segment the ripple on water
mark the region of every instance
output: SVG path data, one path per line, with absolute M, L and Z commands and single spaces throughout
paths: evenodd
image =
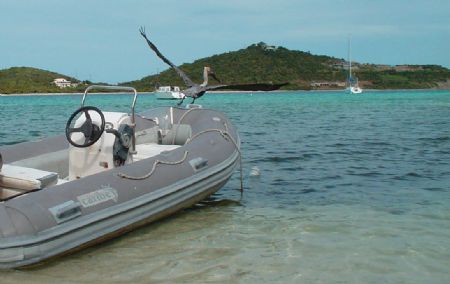
M 29 135 L 32 137 L 38 137 L 42 135 L 43 134 L 39 131 L 31 130 L 33 131 L 29 131 Z
M 191 208 L 165 220 L 143 228 L 112 241 L 64 258 L 33 271 L 0 272 L 1 283 L 109 283 L 113 282 L 148 283 L 158 282 L 173 283 L 378 283 L 448 283 L 450 236 L 450 195 L 450 150 L 448 130 L 450 126 L 449 92 L 366 92 L 364 96 L 350 97 L 337 92 L 260 94 L 251 96 L 234 94 L 202 96 L 202 105 L 221 110 L 231 118 L 240 131 L 245 170 L 257 167 L 260 173 L 257 177 L 244 176 L 245 191 L 242 200 L 237 190 L 240 178 L 235 174 L 217 196 L 223 199 L 237 198 L 241 202 L 216 202 Z M 0 146 L 33 139 L 34 135 L 51 135 L 63 133 L 67 116 L 79 106 L 79 98 L 26 98 L 15 105 L 28 115 L 1 128 Z M 92 105 L 101 102 L 107 106 L 129 108 L 129 96 L 92 96 Z M 153 96 L 140 96 L 138 106 L 160 106 L 168 103 L 154 100 Z M 0 106 L 0 121 L 8 121 L 14 107 L 9 104 L 8 108 Z M 29 133 L 28 124 L 36 127 Z M 42 120 L 41 115 L 52 120 Z
M 297 156 L 287 156 L 281 155 L 283 156 L 274 156 L 261 158 L 257 159 L 253 159 L 252 162 L 259 163 L 289 163 L 304 160 L 310 159 L 321 156 L 322 155 L 318 154 L 305 153 Z M 294 153 L 297 154 L 299 153 Z

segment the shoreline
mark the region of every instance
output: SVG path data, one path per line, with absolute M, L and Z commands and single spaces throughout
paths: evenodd
M 247 94 L 254 93 L 277 93 L 300 92 L 304 93 L 315 92 L 343 92 L 347 89 L 316 89 L 314 90 L 288 90 L 266 91 L 219 91 L 208 91 L 208 93 L 213 94 L 223 94 L 230 93 L 234 94 L 239 93 Z M 4 94 L 0 93 L 0 97 L 16 97 L 39 96 L 80 96 L 84 95 L 84 92 L 79 92 L 77 93 L 33 93 L 11 94 Z M 403 92 L 412 91 L 450 91 L 450 88 L 430 88 L 426 89 L 364 89 L 363 93 L 366 92 L 372 92 L 395 91 Z M 88 94 L 92 95 L 109 95 L 118 94 L 119 92 L 97 92 Z M 143 94 L 147 95 L 152 94 L 152 95 L 156 92 L 137 92 L 137 94 Z
M 0 97 L 7 97 L 12 96 L 17 97 L 36 96 L 80 96 L 84 95 L 84 91 L 79 93 L 32 93 L 12 94 L 0 94 Z M 89 95 L 106 95 L 117 94 L 120 92 L 97 92 L 93 93 L 89 93 Z M 139 94 L 148 94 L 153 92 L 136 92 Z

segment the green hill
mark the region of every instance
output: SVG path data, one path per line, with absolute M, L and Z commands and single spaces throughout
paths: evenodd
M 321 56 L 313 55 L 307 52 L 297 51 L 292 51 L 282 47 L 274 48 L 263 43 L 259 43 L 237 51 L 217 55 L 197 60 L 190 64 L 184 64 L 179 67 L 188 74 L 193 81 L 202 82 L 203 66 L 211 66 L 221 81 L 228 84 L 261 83 L 267 82 L 278 83 L 291 82 L 290 88 L 309 88 L 309 82 L 312 80 L 345 80 L 345 74 L 342 70 L 334 69 L 328 66 L 338 59 L 327 56 Z M 153 90 L 156 85 L 182 85 L 182 81 L 173 70 L 169 69 L 158 74 L 145 77 L 140 80 L 123 83 L 123 85 L 128 85 L 133 86 L 141 90 Z M 155 56 L 150 50 L 149 51 L 149 56 Z
M 259 83 L 268 82 L 277 83 L 290 82 L 288 86 L 282 88 L 287 89 L 310 89 L 315 87 L 320 88 L 342 88 L 347 76 L 347 62 L 343 59 L 320 55 L 314 55 L 308 52 L 290 50 L 283 47 L 273 47 L 261 42 L 240 50 L 212 56 L 197 60 L 189 64 L 184 64 L 180 66 L 195 82 L 202 82 L 202 71 L 204 66 L 211 66 L 223 83 L 232 84 Z M 359 77 L 360 83 L 363 87 L 379 89 L 392 88 L 433 88 L 450 79 L 450 69 L 435 65 L 419 65 L 391 66 L 368 64 L 361 64 L 353 62 L 354 70 L 354 76 Z M 181 80 L 174 71 L 169 69 L 158 74 L 145 77 L 140 80 L 122 83 L 136 88 L 140 91 L 153 91 L 157 85 L 177 85 L 184 86 Z M 148 56 L 156 56 L 150 49 Z
M 437 65 L 397 65 L 386 70 L 384 66 L 367 64 L 360 67 L 356 74 L 367 88 L 382 89 L 415 89 L 438 88 L 448 89 L 450 85 L 450 70 L 444 67 Z
M 62 89 L 53 84 L 52 83 L 55 78 L 64 78 L 74 83 L 80 83 L 77 79 L 64 75 L 40 69 L 28 67 L 13 67 L 8 69 L 0 70 L 0 93 L 6 94 L 19 93 L 47 93 L 70 92 L 76 92 L 85 87 L 80 86 L 76 88 L 70 87 Z
M 282 89 L 344 89 L 347 76 L 347 62 L 343 59 L 321 55 L 314 55 L 308 52 L 290 50 L 283 47 L 274 47 L 261 42 L 240 50 L 229 52 L 200 59 L 188 64 L 184 64 L 180 66 L 195 82 L 202 82 L 203 66 L 211 66 L 221 81 L 226 84 L 271 83 L 290 83 Z M 443 88 L 450 89 L 450 70 L 439 65 L 400 65 L 394 66 L 370 64 L 363 64 L 352 62 L 354 76 L 358 77 L 363 88 L 384 89 Z M 75 78 L 44 70 L 28 67 L 14 67 L 0 71 L 0 93 L 6 94 L 17 93 L 53 93 L 82 92 L 90 81 L 81 82 Z M 136 81 L 126 82 L 121 84 L 135 87 L 139 91 L 154 91 L 156 85 L 175 85 L 184 86 L 182 81 L 172 69 L 167 69 L 159 74 L 148 76 Z M 56 78 L 64 78 L 74 83 L 79 83 L 77 87 L 60 88 L 51 83 Z M 148 49 L 148 57 L 156 58 L 155 54 Z

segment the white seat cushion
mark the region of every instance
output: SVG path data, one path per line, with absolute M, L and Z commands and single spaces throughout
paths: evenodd
M 0 200 L 2 200 L 10 198 L 14 196 L 16 196 L 22 193 L 22 192 L 18 191 L 20 192 L 11 189 L 1 188 L 0 186 Z
M 41 189 L 48 186 L 56 184 L 58 180 L 58 174 L 53 172 L 49 172 L 35 169 L 17 166 L 8 165 L 4 164 L 0 172 L 0 187 L 13 188 L 13 189 L 28 190 Z
M 136 149 L 137 153 L 133 157 L 133 161 L 137 161 L 158 155 L 163 152 L 166 151 L 171 151 L 175 149 L 181 147 L 178 145 L 164 145 L 152 143 L 147 143 L 149 144 L 144 144 L 136 145 Z

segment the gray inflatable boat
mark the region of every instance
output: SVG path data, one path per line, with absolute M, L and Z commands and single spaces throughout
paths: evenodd
M 12 268 L 32 265 L 111 238 L 195 204 L 220 189 L 231 176 L 240 158 L 240 141 L 236 130 L 222 113 L 195 105 L 184 108 L 164 107 L 149 110 L 139 115 L 134 113 L 137 95 L 134 89 L 126 87 L 113 87 L 119 91 L 133 91 L 134 95 L 130 113 L 105 112 L 91 106 L 83 106 L 89 90 L 99 88 L 114 89 L 106 86 L 90 86 L 82 98 L 82 107 L 72 114 L 66 126 L 66 134 L 35 142 L 28 142 L 0 148 L 0 268 Z

